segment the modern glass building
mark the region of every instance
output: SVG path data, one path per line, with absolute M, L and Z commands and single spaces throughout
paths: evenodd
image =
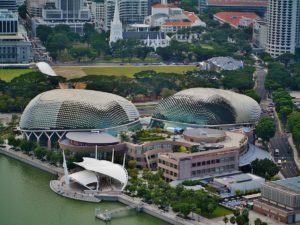
M 35 136 L 38 141 L 43 136 L 47 136 L 49 141 L 53 135 L 62 138 L 68 131 L 104 131 L 113 135 L 115 135 L 122 131 L 138 129 L 140 127 L 139 114 L 137 110 L 133 104 L 124 98 L 113 94 L 102 92 L 86 90 L 64 89 L 58 89 L 45 92 L 35 97 L 26 107 L 21 117 L 20 124 L 20 129 L 26 137 Z
M 250 125 L 256 123 L 260 116 L 261 110 L 259 104 L 250 97 L 226 90 L 209 88 L 192 88 L 179 92 L 172 96 L 161 101 L 156 108 L 151 122 L 151 126 L 156 127 L 178 127 L 182 128 L 189 127 L 214 127 L 226 125 L 232 125 L 241 124 Z

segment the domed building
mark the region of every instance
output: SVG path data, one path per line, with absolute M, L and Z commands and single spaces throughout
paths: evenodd
M 259 120 L 261 112 L 259 104 L 250 97 L 227 90 L 208 88 L 193 88 L 181 91 L 172 96 L 161 101 L 156 108 L 151 122 L 151 126 L 156 127 L 179 127 L 183 128 L 188 127 L 213 127 L 233 125 L 249 125 L 254 124 Z
M 122 131 L 134 130 L 140 128 L 139 113 L 133 104 L 124 98 L 113 94 L 103 92 L 87 90 L 67 89 L 58 89 L 42 93 L 32 99 L 25 109 L 21 117 L 20 124 L 20 129 L 27 138 L 28 140 L 31 136 L 35 136 L 38 141 L 41 137 L 46 136 L 50 140 L 53 136 L 57 136 L 60 140 L 68 131 L 76 131 L 87 132 L 91 131 L 104 132 L 115 135 Z

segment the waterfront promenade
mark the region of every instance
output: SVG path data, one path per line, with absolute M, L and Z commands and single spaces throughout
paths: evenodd
M 7 156 L 25 163 L 44 171 L 54 175 L 60 176 L 63 175 L 63 168 L 52 165 L 47 162 L 43 162 L 33 156 L 30 156 L 20 151 L 8 150 L 12 147 L 8 145 L 6 145 L 6 148 L 0 148 L 0 154 L 6 155 Z
M 88 202 L 92 202 L 96 203 L 101 202 L 101 200 L 93 195 L 94 194 L 83 193 L 85 192 L 79 192 L 73 191 L 67 188 L 68 187 L 63 187 L 61 186 L 61 182 L 57 180 L 54 180 L 50 181 L 50 189 L 59 195 L 76 200 L 84 201 Z
M 75 192 L 70 190 L 62 189 L 58 184 L 59 180 L 55 180 L 50 182 L 50 186 L 51 190 L 60 195 L 71 199 L 89 202 L 97 203 L 101 201 L 117 201 L 129 206 L 142 206 L 142 211 L 148 214 L 172 224 L 177 225 L 219 225 L 223 224 L 205 218 L 199 215 L 194 214 L 193 217 L 196 220 L 187 220 L 177 216 L 176 213 L 171 210 L 167 212 L 161 210 L 154 205 L 150 205 L 144 202 L 138 198 L 133 198 L 124 194 L 113 192 L 102 192 L 95 194 L 80 192 Z M 10 146 L 5 147 L 7 148 L 0 148 L 0 153 L 7 156 L 25 163 L 49 173 L 56 175 L 60 177 L 63 175 L 63 168 L 54 166 L 46 162 L 43 162 L 36 158 L 25 154 L 20 151 L 9 150 Z

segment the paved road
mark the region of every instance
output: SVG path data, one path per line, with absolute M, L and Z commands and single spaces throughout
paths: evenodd
M 254 74 L 254 75 L 256 78 L 255 89 L 257 93 L 261 98 L 263 100 L 265 100 L 267 96 L 267 91 L 265 89 L 264 84 L 266 73 L 266 72 L 263 67 L 257 66 L 256 65 L 256 70 Z
M 271 149 L 273 154 L 275 149 L 279 149 L 279 157 L 274 157 L 274 159 L 277 163 L 280 159 L 283 163 L 280 171 L 285 178 L 294 177 L 299 175 L 299 171 L 294 161 L 293 155 L 293 151 L 288 143 L 288 139 L 286 135 L 284 134 L 285 135 L 276 134 L 276 136 L 270 140 Z
M 279 162 L 277 161 L 280 160 L 285 163 L 283 163 L 280 171 L 285 178 L 297 176 L 300 173 L 294 161 L 293 155 L 293 151 L 288 143 L 288 139 L 286 134 L 282 130 L 280 127 L 278 118 L 276 114 L 263 113 L 262 116 L 272 116 L 276 125 L 276 129 L 277 131 L 275 136 L 270 141 L 270 147 L 272 155 L 274 155 L 274 150 L 279 148 L 279 156 L 274 158 L 275 162 Z M 256 78 L 255 89 L 257 93 L 261 98 L 262 100 L 260 104 L 262 109 L 267 111 L 269 107 L 270 110 L 269 105 L 272 101 L 269 99 L 267 99 L 267 91 L 265 90 L 264 83 L 266 72 L 263 68 L 257 67 L 254 75 Z M 274 107 L 272 111 L 275 111 Z

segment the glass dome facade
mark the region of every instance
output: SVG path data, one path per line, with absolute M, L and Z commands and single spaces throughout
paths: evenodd
M 156 126 L 163 122 L 169 125 L 173 122 L 180 126 L 180 123 L 201 126 L 208 126 L 213 125 L 253 123 L 258 122 L 261 112 L 260 105 L 250 97 L 230 91 L 220 89 L 206 88 L 192 88 L 176 93 L 176 94 L 161 101 L 156 108 L 152 120 L 152 126 Z
M 21 117 L 20 124 L 21 130 L 68 130 L 85 129 L 89 130 L 96 129 L 119 129 L 128 128 L 139 125 L 139 113 L 133 104 L 124 98 L 113 94 L 103 92 L 87 90 L 65 89 L 58 89 L 45 92 L 37 96 L 28 104 Z

